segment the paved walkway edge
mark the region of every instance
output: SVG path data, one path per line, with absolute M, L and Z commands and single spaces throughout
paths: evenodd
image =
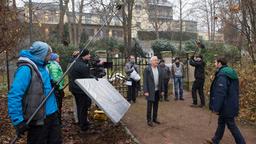
M 134 143 L 135 142 L 136 144 L 140 144 L 139 140 L 133 135 L 126 125 L 127 124 L 124 124 L 121 120 L 120 122 L 121 124 L 124 128 L 126 133 L 130 136 Z

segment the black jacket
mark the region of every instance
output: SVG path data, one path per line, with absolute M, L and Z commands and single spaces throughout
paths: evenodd
M 82 58 L 78 58 L 77 60 L 71 68 L 68 75 L 69 77 L 70 82 L 69 86 L 69 90 L 73 93 L 84 94 L 83 90 L 78 86 L 75 82 L 76 79 L 85 78 L 91 78 L 90 69 L 90 67 L 88 61 L 84 61 Z
M 205 79 L 205 65 L 206 65 L 204 61 L 203 60 L 199 61 L 195 61 L 194 59 L 190 59 L 189 61 L 190 65 L 195 67 L 194 78 L 197 79 Z
M 150 95 L 145 98 L 149 101 L 155 101 L 155 85 L 153 73 L 151 66 L 152 65 L 150 65 L 146 67 L 144 71 L 143 84 L 143 89 L 144 93 L 148 92 L 149 94 Z M 163 92 L 164 92 L 163 81 L 163 75 L 161 69 L 158 67 L 157 66 L 159 76 L 158 79 L 159 77 L 159 82 L 158 89 L 160 93 Z

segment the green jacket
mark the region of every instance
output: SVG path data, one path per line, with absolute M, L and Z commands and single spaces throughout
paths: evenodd
M 62 68 L 61 67 L 58 62 L 54 61 L 49 61 L 49 64 L 47 65 L 51 78 L 52 81 L 56 83 L 60 79 L 63 74 Z M 64 87 L 64 78 L 59 84 L 59 89 L 63 89 Z

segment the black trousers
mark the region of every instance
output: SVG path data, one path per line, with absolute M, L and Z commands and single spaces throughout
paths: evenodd
M 155 101 L 149 101 L 148 99 L 147 104 L 147 120 L 148 122 L 152 121 L 156 121 L 157 119 L 158 108 L 159 100 L 159 95 L 160 97 L 159 91 L 156 91 L 155 94 Z M 153 114 L 152 112 L 153 109 Z
M 164 88 L 164 99 L 167 100 L 168 98 L 168 87 L 169 79 L 164 79 L 164 86 L 163 84 Z
M 74 93 L 73 94 L 75 97 L 76 102 L 77 106 L 77 110 L 78 118 L 79 128 L 80 126 L 81 130 L 86 130 L 88 127 L 89 123 L 87 119 L 88 115 L 88 109 L 91 105 L 91 100 L 86 94 L 82 94 Z
M 61 124 L 61 118 L 62 108 L 62 104 L 63 98 L 65 94 L 64 95 L 64 90 L 62 89 L 60 90 L 55 90 L 55 92 L 54 93 L 57 101 L 58 109 L 58 115 L 59 113 L 58 117 L 60 121 Z
M 205 105 L 205 98 L 203 88 L 204 90 L 204 84 L 205 80 L 203 79 L 196 79 L 193 83 L 192 88 L 192 92 L 193 104 L 197 105 L 197 91 L 198 91 L 201 103 L 201 105 Z
M 137 82 L 131 79 L 129 80 L 132 81 L 132 85 L 130 86 L 128 86 L 127 97 L 127 101 L 130 101 L 128 102 L 132 101 L 136 102 L 137 90 Z
M 58 118 L 58 114 L 57 112 L 53 114 L 52 113 L 49 117 L 48 115 L 44 121 L 44 125 L 37 126 L 37 125 L 30 124 L 29 127 L 27 138 L 27 143 L 30 144 L 62 144 L 62 140 L 60 124 Z

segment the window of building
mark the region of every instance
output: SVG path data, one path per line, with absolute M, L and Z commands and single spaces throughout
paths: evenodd
M 122 38 L 123 36 L 123 32 L 120 30 L 112 30 L 112 37 L 115 38 Z
M 85 15 L 84 18 L 84 23 L 87 24 L 92 24 L 92 22 L 91 15 Z
M 141 22 L 136 22 L 136 26 L 140 28 L 141 26 Z
M 94 29 L 90 28 L 87 28 L 89 29 L 85 29 L 87 30 L 85 31 L 88 36 L 94 36 Z

